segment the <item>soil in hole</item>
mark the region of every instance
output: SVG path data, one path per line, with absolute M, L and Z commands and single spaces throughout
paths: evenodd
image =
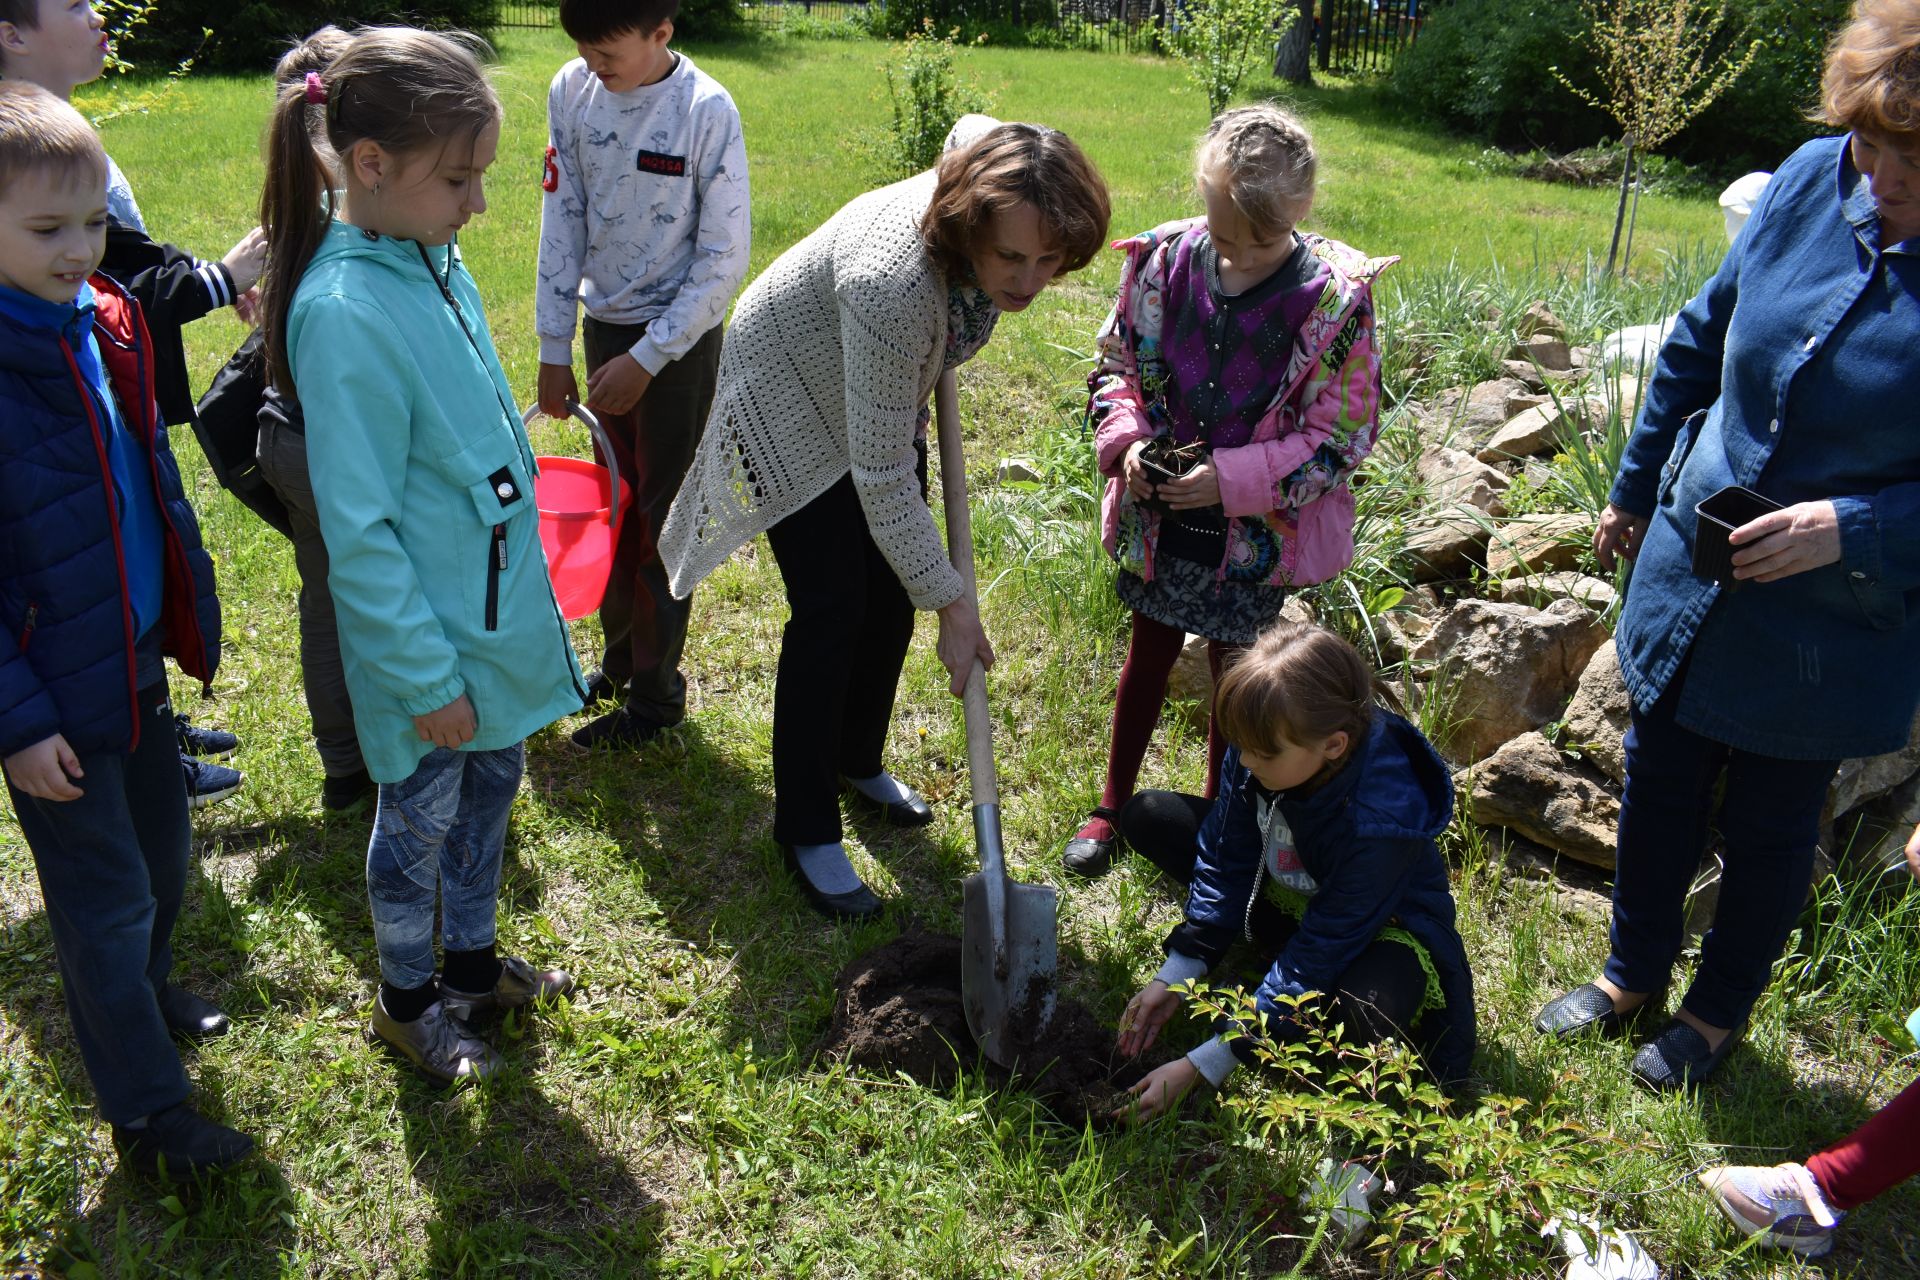
M 872 1070 L 904 1073 L 929 1087 L 944 1088 L 978 1060 L 995 1084 L 1016 1086 L 1040 1098 L 1057 1116 L 1075 1125 L 1089 1118 L 1099 1121 L 1126 1099 L 1126 1090 L 1157 1063 L 1148 1059 L 1121 1059 L 1114 1048 L 1114 1032 L 1077 1001 L 1061 997 L 1045 1034 L 1021 1050 L 1021 1069 L 1015 1074 L 982 1059 L 967 1027 L 961 994 L 962 945 L 957 937 L 913 929 L 854 960 L 840 973 L 831 1025 L 816 1051 L 837 1061 Z M 1039 993 L 1029 992 L 1026 1003 L 1035 1004 Z

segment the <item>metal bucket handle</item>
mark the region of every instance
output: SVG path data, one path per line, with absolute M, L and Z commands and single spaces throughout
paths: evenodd
M 567 405 L 568 413 L 585 424 L 610 476 L 610 501 L 608 522 L 610 528 L 617 528 L 621 518 L 621 479 L 618 463 L 609 438 L 596 415 L 575 400 L 569 399 Z M 522 416 L 522 427 L 526 428 L 541 410 L 537 400 L 525 409 Z

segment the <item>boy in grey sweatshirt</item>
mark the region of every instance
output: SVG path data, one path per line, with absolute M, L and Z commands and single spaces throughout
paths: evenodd
M 713 398 L 721 347 L 721 321 L 747 270 L 750 238 L 748 171 L 739 113 L 724 87 L 669 47 L 679 0 L 562 0 L 559 19 L 582 56 L 560 68 L 550 87 L 536 314 L 540 345 L 539 401 L 544 412 L 559 416 L 578 394 L 571 351 L 577 310 L 583 303 L 587 402 L 608 430 L 622 477 L 635 493 L 616 542 L 614 566 L 601 612 L 605 642 L 600 669 L 589 682 L 590 700 L 620 703 L 573 735 L 578 746 L 636 747 L 685 715 L 685 682 L 679 671 L 689 604 L 673 598 L 657 553 L 657 536 L 698 444 Z

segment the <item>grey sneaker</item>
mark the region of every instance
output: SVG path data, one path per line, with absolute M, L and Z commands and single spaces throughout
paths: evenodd
M 1748 1166 L 1724 1166 L 1700 1172 L 1699 1181 L 1712 1193 L 1724 1215 L 1745 1236 L 1758 1238 L 1759 1247 L 1787 1250 L 1804 1257 L 1822 1258 L 1832 1250 L 1834 1229 L 1845 1215 L 1830 1206 L 1804 1165 L 1792 1162 L 1770 1167 Z
M 399 1022 L 386 1011 L 382 995 L 377 995 L 369 1030 L 370 1036 L 383 1042 L 407 1058 L 425 1074 L 446 1084 L 491 1078 L 505 1067 L 497 1052 L 478 1037 L 448 1006 L 447 1000 L 435 1001 L 420 1018 L 412 1022 Z
M 462 992 L 443 983 L 441 988 L 443 1001 L 454 1015 L 463 1019 L 470 1019 L 487 1013 L 523 1007 L 537 1001 L 566 995 L 574 989 L 574 980 L 565 970 L 535 970 L 525 959 L 504 955 L 501 959 L 501 973 L 492 991 L 480 993 Z

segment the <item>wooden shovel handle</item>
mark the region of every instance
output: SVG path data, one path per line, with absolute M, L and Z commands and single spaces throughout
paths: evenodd
M 961 578 L 965 596 L 974 603 L 977 612 L 979 604 L 955 375 L 951 369 L 940 374 L 935 391 L 935 414 L 941 472 L 940 476 L 950 561 Z M 984 669 L 977 658 L 965 684 L 963 698 L 973 806 L 997 805 L 997 776 L 994 764 L 991 727 L 986 696 Z

